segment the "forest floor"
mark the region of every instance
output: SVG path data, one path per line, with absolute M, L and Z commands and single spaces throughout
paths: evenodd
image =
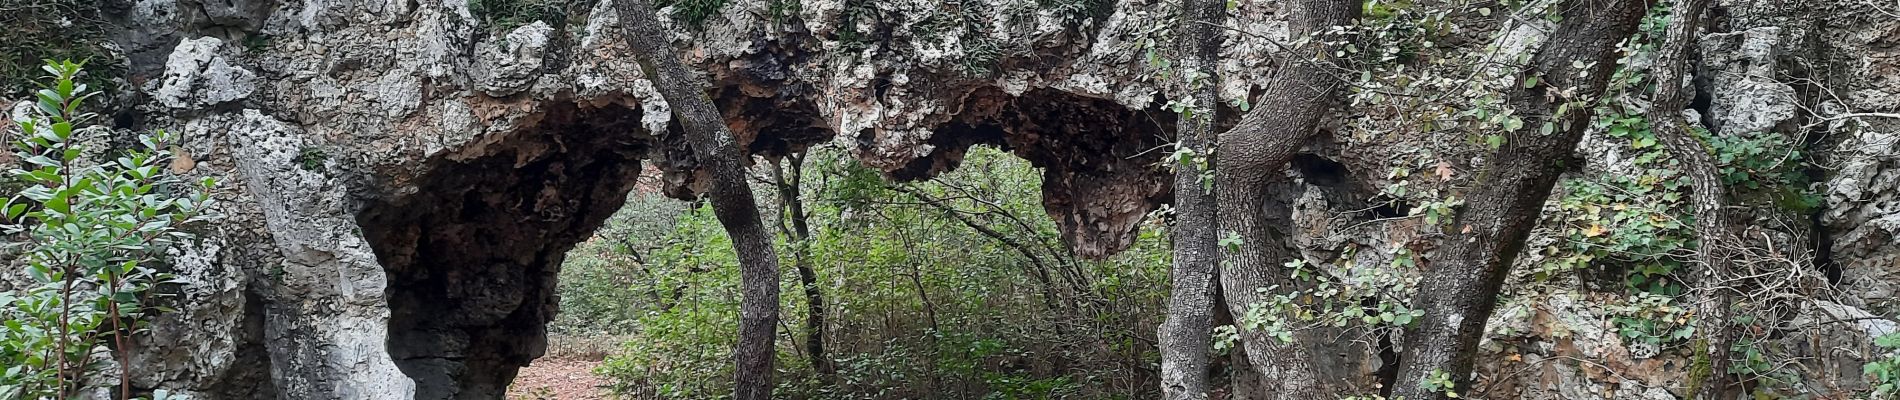
M 591 372 L 603 362 L 593 358 L 545 357 L 536 360 L 529 366 L 521 369 L 509 390 L 508 399 L 513 400 L 603 400 L 611 398 L 606 387 L 607 381 Z
M 507 396 L 509 400 L 602 400 L 614 398 L 606 387 L 608 381 L 592 372 L 628 338 L 623 336 L 603 334 L 572 335 L 566 334 L 550 334 L 547 354 L 521 369 L 509 389 Z

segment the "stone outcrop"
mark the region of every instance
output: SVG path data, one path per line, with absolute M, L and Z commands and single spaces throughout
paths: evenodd
M 131 128 L 180 131 L 192 163 L 181 173 L 222 178 L 223 219 L 198 229 L 205 237 L 176 251 L 176 271 L 188 284 L 175 312 L 156 320 L 138 359 L 140 388 L 167 388 L 211 399 L 288 399 L 497 398 L 520 367 L 542 354 L 562 254 L 616 210 L 643 164 L 662 169 L 669 195 L 692 198 L 706 180 L 620 36 L 612 8 L 586 1 L 565 2 L 564 18 L 482 15 L 464 2 L 138 0 L 125 12 L 118 37 L 130 61 L 128 82 L 138 86 Z M 750 152 L 768 157 L 831 141 L 895 180 L 925 179 L 956 166 L 970 145 L 1000 146 L 1042 168 L 1044 205 L 1078 255 L 1099 257 L 1129 247 L 1140 219 L 1171 199 L 1169 173 L 1160 169 L 1174 122 L 1145 53 L 1168 34 L 1172 4 L 1145 0 L 1052 2 L 1013 0 L 802 1 L 789 9 L 772 0 L 733 0 L 695 24 L 671 12 L 686 59 L 705 70 L 710 93 Z M 1837 270 L 1843 298 L 1801 303 L 1782 342 L 1816 353 L 1802 368 L 1834 376 L 1841 391 L 1864 386 L 1856 372 L 1872 353 L 1844 358 L 1823 348 L 1867 348 L 1870 338 L 1893 330 L 1891 321 L 1828 325 L 1820 315 L 1893 317 L 1900 265 L 1900 119 L 1851 116 L 1900 110 L 1900 23 L 1851 0 L 1735 1 L 1722 5 L 1728 18 L 1702 43 L 1704 122 L 1722 132 L 1759 131 L 1810 137 L 1829 167 L 1818 176 L 1828 204 L 1816 219 L 1811 261 Z M 1446 147 L 1445 180 L 1463 179 L 1478 146 L 1435 137 L 1359 136 L 1337 123 L 1295 163 L 1286 199 L 1296 229 L 1288 245 L 1338 276 L 1400 276 L 1390 245 L 1423 255 L 1431 250 L 1410 221 L 1367 223 L 1411 214 L 1412 205 L 1376 199 L 1394 166 L 1419 167 L 1399 147 Z M 1481 368 L 1494 397 L 1677 399 L 1663 387 L 1681 382 L 1682 355 L 1624 342 L 1598 308 L 1617 301 L 1584 293 L 1543 293 L 1501 310 L 1493 325 L 1510 329 L 1486 342 L 1498 363 Z M 1222 98 L 1243 98 L 1272 73 L 1271 55 L 1286 36 L 1273 3 L 1240 2 L 1220 67 Z M 1399 338 L 1396 332 L 1361 332 L 1365 337 L 1332 374 L 1368 384 Z M 1614 141 L 1596 136 L 1591 166 L 1580 174 L 1618 171 Z

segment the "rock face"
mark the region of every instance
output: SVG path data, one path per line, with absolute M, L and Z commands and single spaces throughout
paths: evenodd
M 225 220 L 205 228 L 203 241 L 178 251 L 178 274 L 190 284 L 176 312 L 157 321 L 140 358 L 141 388 L 167 388 L 211 399 L 498 399 L 517 369 L 542 354 L 562 253 L 594 231 L 620 204 L 643 164 L 663 169 L 669 194 L 689 198 L 705 184 L 667 112 L 621 41 L 611 6 L 568 1 L 564 19 L 482 14 L 462 1 L 238 1 L 138 0 L 131 3 L 120 33 L 140 95 L 135 127 L 181 131 L 196 162 L 188 174 L 221 177 Z M 673 16 L 686 58 L 706 71 L 713 98 L 752 153 L 772 156 L 833 140 L 893 179 L 924 179 L 956 166 L 969 145 L 1001 146 L 1043 168 L 1045 207 L 1079 255 L 1100 256 L 1129 247 L 1141 217 L 1171 199 L 1169 173 L 1158 168 L 1174 125 L 1146 54 L 1152 40 L 1166 40 L 1172 4 L 1143 0 L 1080 2 L 1062 7 L 1021 0 L 806 1 L 789 11 L 768 0 L 733 0 L 709 16 Z M 1850 118 L 1854 113 L 1900 112 L 1900 19 L 1883 18 L 1851 0 L 1809 0 L 1794 8 L 1772 1 L 1732 0 L 1724 30 L 1703 40 L 1706 123 L 1722 132 L 1755 131 L 1811 135 L 1837 168 L 1820 175 L 1827 202 L 1814 231 L 1820 263 L 1836 267 L 1847 298 L 1800 305 L 1813 313 L 1894 316 L 1900 259 L 1900 130 L 1900 119 Z M 1494 326 L 1518 327 L 1489 341 L 1501 361 L 1487 368 L 1494 397 L 1673 399 L 1684 358 L 1624 344 L 1597 309 L 1613 300 L 1563 293 L 1502 309 Z M 1366 225 L 1363 221 L 1407 215 L 1407 206 L 1370 202 L 1404 158 L 1386 155 L 1437 138 L 1357 138 L 1345 127 L 1330 127 L 1334 136 L 1295 163 L 1295 186 L 1315 188 L 1276 202 L 1294 215 L 1291 245 L 1316 262 L 1347 259 L 1336 275 L 1390 274 L 1395 258 L 1388 242 L 1427 255 L 1405 224 Z M 1243 98 L 1272 73 L 1273 40 L 1286 39 L 1273 4 L 1241 2 L 1220 68 L 1222 97 Z M 1866 357 L 1840 358 L 1822 349 L 1857 345 L 1893 328 L 1890 324 L 1809 329 L 1784 338 L 1816 353 L 1815 374 L 1835 374 L 1842 388 L 1864 387 L 1857 374 Z M 1378 331 L 1331 374 L 1370 383 L 1397 333 Z

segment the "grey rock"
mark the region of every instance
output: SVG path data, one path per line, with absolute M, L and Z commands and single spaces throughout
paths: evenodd
M 1727 135 L 1770 131 L 1794 117 L 1799 104 L 1792 86 L 1779 80 L 1776 74 L 1781 53 L 1785 51 L 1782 30 L 1776 27 L 1761 27 L 1738 32 L 1705 35 L 1700 41 L 1703 74 L 1710 76 L 1710 92 L 1714 125 L 1710 127 L 1714 132 Z
M 219 54 L 223 42 L 216 38 L 205 37 L 181 42 L 167 59 L 162 83 L 153 95 L 163 104 L 174 109 L 201 109 L 243 100 L 257 90 L 256 75 L 243 67 L 233 64 L 231 60 Z

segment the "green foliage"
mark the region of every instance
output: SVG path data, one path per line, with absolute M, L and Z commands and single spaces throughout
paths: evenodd
M 826 343 L 841 371 L 829 385 L 810 370 L 800 335 L 781 335 L 777 396 L 789 398 L 858 399 L 885 398 L 1066 398 L 1151 393 L 1159 388 L 1126 366 L 1156 363 L 1152 340 L 1166 295 L 1167 246 L 1158 229 L 1145 229 L 1134 248 L 1105 262 L 1078 260 L 1060 243 L 1054 223 L 1043 215 L 1038 171 L 1008 153 L 980 147 L 967 154 L 960 168 L 935 181 L 892 184 L 836 148 L 813 149 L 801 190 L 813 234 L 807 248 L 826 300 L 833 335 Z M 555 321 L 555 334 L 625 335 L 625 345 L 600 371 L 620 394 L 638 398 L 718 398 L 728 395 L 739 297 L 737 263 L 723 230 L 707 207 L 686 207 L 650 194 L 635 194 L 595 237 L 571 252 L 561 271 L 563 315 Z M 788 269 L 783 281 L 782 315 L 786 328 L 796 330 L 807 315 L 802 285 Z M 966 219 L 1024 246 L 1021 250 L 966 225 Z M 761 198 L 762 215 L 783 216 L 770 198 Z
M 689 28 L 696 30 L 704 29 L 705 23 L 718 13 L 726 4 L 726 0 L 655 0 L 655 6 L 662 8 L 673 7 L 672 19 L 685 23 Z
M 671 230 L 663 235 L 666 245 L 641 255 L 644 262 L 609 261 L 604 265 L 587 257 L 630 257 L 635 249 L 620 251 L 614 242 L 591 241 L 584 246 L 583 256 L 564 264 L 564 282 L 580 282 L 579 291 L 564 287 L 563 308 L 574 306 L 579 318 L 562 318 L 556 326 L 573 334 L 632 333 L 621 352 L 608 359 L 600 372 L 615 380 L 615 391 L 640 398 L 710 398 L 730 392 L 730 356 L 738 322 L 737 260 L 726 237 L 707 205 L 679 213 L 676 222 L 661 221 L 648 227 Z M 617 276 L 600 276 L 603 267 L 623 269 Z M 650 290 L 648 299 L 622 297 L 627 293 L 639 293 Z M 646 269 L 643 274 L 627 273 L 630 268 Z M 637 212 L 654 209 L 629 207 Z M 594 326 L 574 325 L 581 320 Z M 629 318 L 628 324 L 615 322 Z M 604 282 L 588 278 L 606 278 Z
M 1766 390 L 1791 384 L 1799 383 L 1799 379 L 1793 372 L 1783 368 L 1778 364 L 1784 361 L 1775 358 L 1763 344 L 1749 341 L 1739 341 L 1731 345 L 1731 363 L 1729 367 L 1729 373 L 1750 378 L 1765 383 L 1756 390 Z
M 242 43 L 243 47 L 249 52 L 259 52 L 268 49 L 272 46 L 274 38 L 270 35 L 259 33 L 254 33 L 248 35 L 243 38 Z
M 466 0 L 471 14 L 492 31 L 505 32 L 538 21 L 554 21 L 567 18 L 567 11 L 572 0 Z
M 92 87 L 101 89 L 122 71 L 117 59 L 104 35 L 105 22 L 101 17 L 101 2 L 90 0 L 0 0 L 0 42 L 0 82 L 0 97 L 23 94 L 35 87 L 35 79 L 44 58 L 80 60 L 91 65 L 89 73 L 74 78 Z
M 966 57 L 960 58 L 958 66 L 964 74 L 976 77 L 990 76 L 998 70 L 997 62 L 1009 51 L 1019 50 L 991 36 L 992 27 L 988 25 L 988 19 L 1003 11 L 991 8 L 989 3 L 977 0 L 950 0 L 941 8 L 913 26 L 915 36 L 933 44 L 951 39 L 961 45 Z
M 292 160 L 296 163 L 303 169 L 307 171 L 318 171 L 322 169 L 329 155 L 320 148 L 312 147 L 306 147 L 300 151 L 298 155 Z
M 887 18 L 877 6 L 878 2 L 871 0 L 843 0 L 843 8 L 840 12 L 840 24 L 833 39 L 839 42 L 844 53 L 855 56 L 865 50 L 875 47 L 884 37 L 879 31 Z M 936 32 L 933 27 L 943 25 L 943 22 L 920 23 L 918 37 L 929 38 Z
M 1900 394 L 1900 333 L 1889 333 L 1875 338 L 1875 345 L 1886 352 L 1875 360 L 1864 365 L 1863 372 L 1869 379 L 1869 383 L 1873 388 L 1873 395 L 1881 397 Z
M 1110 0 L 1036 0 L 1036 4 L 1039 9 L 1052 11 L 1068 26 L 1072 28 L 1081 28 L 1086 23 L 1092 20 L 1097 21 L 1104 20 L 1113 10 L 1114 1 Z
M 1805 158 L 1800 142 L 1778 133 L 1745 133 L 1704 138 L 1715 153 L 1724 184 L 1729 186 L 1738 200 L 1754 203 L 1769 203 L 1783 210 L 1806 212 L 1819 208 L 1823 199 L 1809 187 L 1810 179 L 1800 168 Z
M 799 16 L 803 6 L 801 0 L 769 0 L 767 10 L 773 22 L 781 24 L 787 23 L 794 18 Z
M 1609 304 L 1605 307 L 1617 330 L 1618 336 L 1630 343 L 1641 343 L 1658 346 L 1688 340 L 1696 331 L 1690 323 L 1689 312 L 1685 309 L 1673 304 L 1671 297 L 1645 292 L 1639 292 L 1629 298 L 1622 301 Z
M 142 318 L 164 310 L 150 303 L 154 287 L 171 282 L 158 268 L 165 250 L 192 237 L 178 226 L 199 219 L 211 202 L 207 194 L 214 181 L 187 182 L 170 174 L 165 166 L 171 155 L 165 149 L 166 134 L 139 137 L 141 148 L 131 150 L 111 162 L 99 163 L 82 159 L 81 137 L 98 131 L 85 128 L 94 115 L 82 112 L 83 102 L 94 95 L 85 84 L 75 82 L 82 68 L 77 62 L 49 62 L 44 68 L 53 82 L 38 93 L 33 117 L 19 122 L 23 139 L 15 145 L 25 167 L 9 173 L 28 184 L 6 202 L 2 232 L 24 240 L 7 244 L 16 248 L 33 284 L 15 292 L 1 293 L 0 364 L 10 366 L 0 373 L 0 398 L 67 398 L 95 375 L 102 362 L 92 357 L 108 345 L 115 351 L 128 352 L 128 336 L 142 329 Z
M 1442 393 L 1449 398 L 1460 398 L 1455 382 L 1450 373 L 1442 370 L 1434 370 L 1422 383 L 1427 391 Z

